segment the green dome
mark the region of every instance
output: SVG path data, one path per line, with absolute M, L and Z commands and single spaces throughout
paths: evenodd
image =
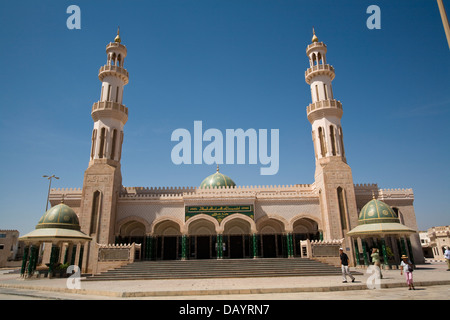
M 219 168 L 217 166 L 217 172 L 211 175 L 204 179 L 200 186 L 200 188 L 205 188 L 224 187 L 236 187 L 236 185 L 234 181 L 229 177 L 219 172 Z
M 66 205 L 62 203 L 51 208 L 42 216 L 37 225 L 35 229 L 50 228 L 55 228 L 76 230 L 80 230 L 79 220 L 76 214 L 73 209 Z
M 373 199 L 364 206 L 361 211 L 358 219 L 359 225 L 365 224 L 382 223 L 400 223 L 399 219 L 394 211 L 390 206 L 383 202 L 376 199 Z

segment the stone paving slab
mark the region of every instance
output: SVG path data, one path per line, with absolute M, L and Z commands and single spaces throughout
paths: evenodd
M 6 270 L 0 271 L 0 287 L 7 288 L 24 289 L 109 297 L 126 297 L 130 298 L 147 297 L 166 297 L 185 296 L 220 295 L 238 295 L 280 293 L 313 292 L 330 292 L 352 290 L 368 290 L 369 286 L 375 284 L 372 273 L 368 273 L 363 269 L 350 268 L 354 271 L 358 271 L 363 275 L 355 275 L 355 282 L 342 283 L 342 276 L 324 276 L 318 277 L 310 276 L 264 278 L 231 278 L 209 279 L 182 279 L 160 280 L 131 280 L 109 281 L 81 281 L 81 289 L 68 289 L 67 284 L 67 279 L 51 279 L 43 278 L 22 279 L 16 274 L 8 274 Z M 435 262 L 430 264 L 418 265 L 413 274 L 415 286 L 450 285 L 450 271 L 446 271 L 446 263 Z M 407 287 L 405 277 L 401 276 L 399 270 L 383 270 L 383 277 L 378 288 L 396 288 Z

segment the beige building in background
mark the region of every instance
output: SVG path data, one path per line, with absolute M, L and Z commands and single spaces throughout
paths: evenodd
M 18 242 L 19 235 L 19 231 L 15 230 L 0 230 L 0 267 L 11 266 L 11 262 L 15 260 L 18 253 L 19 245 L 19 240 Z
M 359 240 L 355 242 L 346 233 L 358 226 L 360 211 L 374 197 L 388 205 L 401 224 L 417 232 L 413 190 L 408 188 L 392 189 L 379 188 L 378 184 L 354 184 L 351 169 L 346 157 L 341 119 L 343 112 L 342 103 L 334 98 L 332 82 L 335 76 L 334 68 L 326 61 L 327 46 L 314 35 L 312 42 L 306 49 L 309 65 L 305 73 L 305 82 L 310 85 L 312 102 L 306 107 L 306 114 L 312 128 L 313 151 L 316 159 L 315 180 L 309 184 L 269 186 L 241 186 L 218 170 L 196 186 L 180 188 L 142 187 L 126 187 L 122 185 L 121 164 L 121 154 L 124 141 L 124 126 L 128 119 L 129 109 L 123 103 L 124 86 L 128 83 L 129 75 L 124 66 L 127 51 L 119 36 L 106 47 L 107 63 L 99 69 L 99 79 L 102 83 L 100 100 L 92 105 L 91 114 L 94 122 L 92 134 L 89 166 L 84 174 L 83 189 L 52 189 L 50 195 L 51 206 L 58 205 L 64 198 L 64 203 L 72 208 L 78 216 L 82 232 L 93 239 L 80 250 L 83 272 L 94 273 L 98 261 L 105 258 L 110 251 L 103 250 L 100 258 L 99 248 L 114 244 L 135 243 L 140 244 L 139 260 L 195 259 L 292 258 L 302 257 L 301 241 L 310 240 L 327 242 L 340 241 L 354 264 L 364 264 L 366 251 L 371 249 Z M 393 247 L 391 251 L 408 253 L 418 263 L 424 262 L 419 236 L 416 232 L 399 240 L 388 236 L 387 245 Z M 381 245 L 375 241 L 369 243 L 375 247 Z M 376 235 L 381 236 L 385 245 L 383 233 Z
M 444 254 L 445 252 L 445 248 L 448 247 L 450 248 L 450 226 L 439 226 L 437 227 L 433 227 L 427 230 L 426 234 L 428 235 L 425 238 L 429 240 L 428 243 L 426 241 L 426 247 L 430 249 L 432 253 L 432 258 L 439 260 L 445 260 Z M 424 243 L 421 244 L 424 246 Z

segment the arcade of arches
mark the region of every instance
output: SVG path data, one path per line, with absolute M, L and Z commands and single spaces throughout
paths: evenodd
M 203 215 L 188 219 L 184 224 L 180 221 L 169 219 L 164 219 L 156 221 L 151 225 L 144 221 L 130 220 L 119 225 L 119 233 L 116 237 L 116 243 L 136 243 L 141 244 L 141 260 L 172 260 L 195 259 L 224 259 L 301 257 L 300 240 L 322 240 L 322 235 L 317 222 L 309 218 L 299 218 L 290 224 L 281 218 L 264 217 L 255 222 L 247 216 L 237 214 L 226 218 L 219 223 L 216 219 Z

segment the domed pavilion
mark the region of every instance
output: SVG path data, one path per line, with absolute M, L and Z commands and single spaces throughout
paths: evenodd
M 362 259 L 367 267 L 370 263 L 370 256 L 373 248 L 377 248 L 382 255 L 382 262 L 385 267 L 389 267 L 400 264 L 402 254 L 408 255 L 413 262 L 413 257 L 409 235 L 417 232 L 403 225 L 395 211 L 388 205 L 382 201 L 378 200 L 374 198 L 364 206 L 360 212 L 357 226 L 346 234 L 352 238 L 356 257 L 356 263 L 359 265 Z M 362 258 L 360 253 L 362 248 Z
M 78 217 L 74 210 L 62 202 L 48 210 L 41 218 L 33 231 L 19 238 L 25 245 L 22 263 L 21 274 L 31 276 L 39 263 L 39 252 L 43 251 L 44 245 L 52 245 L 51 250 L 50 257 L 48 262 L 41 261 L 42 265 L 48 264 L 49 268 L 49 274 L 53 272 L 52 268 L 58 263 L 74 265 L 81 265 L 83 253 L 83 246 L 93 238 L 80 231 L 80 226 Z

